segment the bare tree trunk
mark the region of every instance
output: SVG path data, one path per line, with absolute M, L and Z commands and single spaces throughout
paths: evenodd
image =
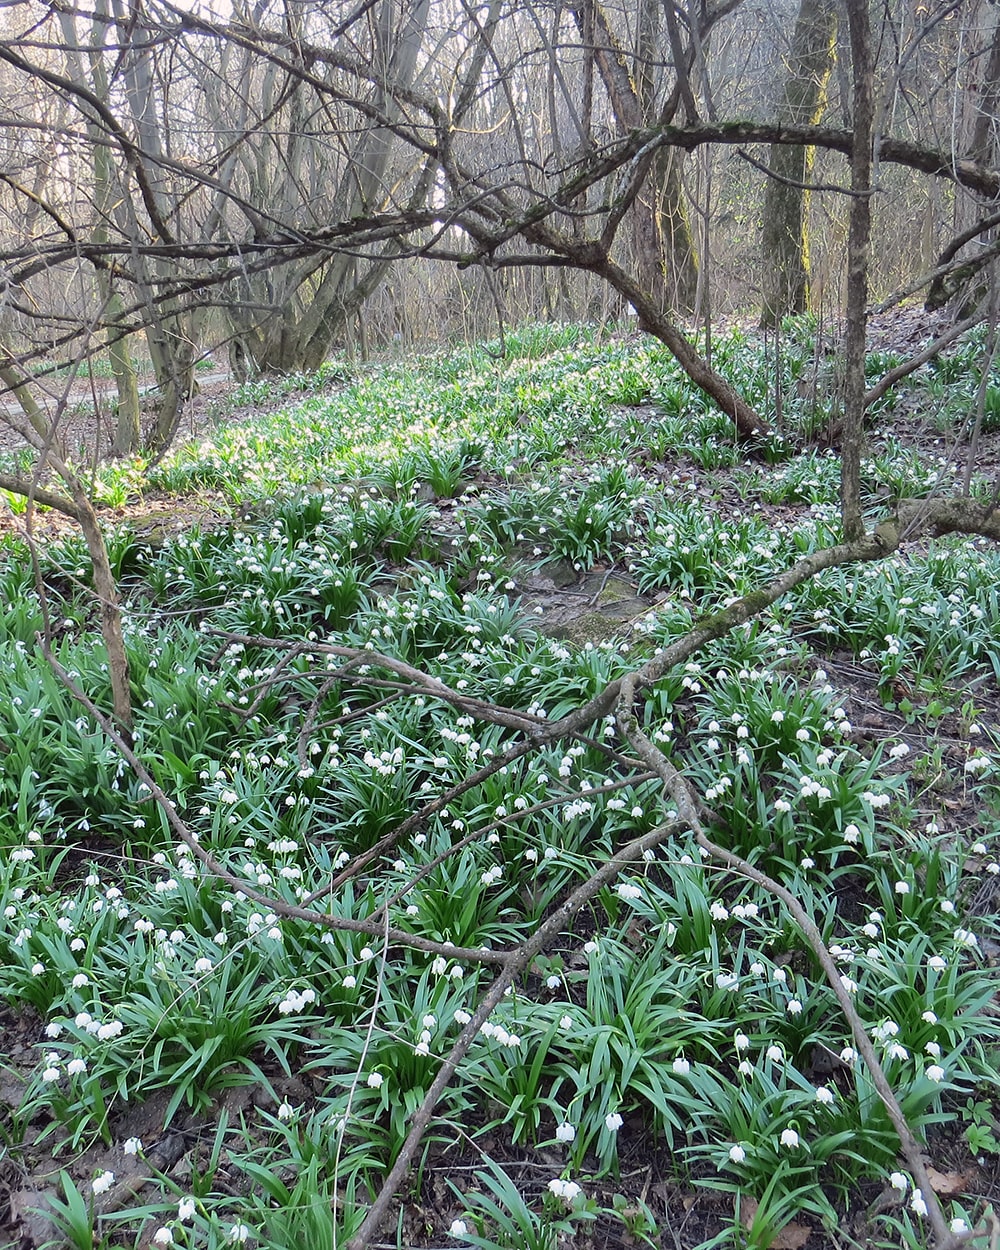
M 690 314 L 695 306 L 697 286 L 697 255 L 687 216 L 680 170 L 683 153 L 662 151 L 654 154 L 646 187 L 637 194 L 631 209 L 635 247 L 635 269 L 650 299 L 662 314 L 674 310 Z M 572 8 L 581 33 L 592 32 L 595 60 L 620 131 L 635 130 L 652 121 L 653 86 L 646 67 L 654 61 L 655 41 L 649 4 L 642 9 L 646 23 L 636 75 L 630 75 L 626 56 L 612 29 L 607 15 L 597 0 L 582 0 Z
M 809 257 L 807 220 L 809 196 L 803 186 L 812 168 L 814 148 L 772 145 L 769 160 L 770 179 L 766 185 L 763 214 L 763 274 L 764 296 L 761 324 L 775 326 L 786 313 L 803 313 L 808 305 Z M 838 12 L 832 0 L 801 0 L 778 118 L 781 123 L 810 126 L 819 122 L 825 105 L 827 83 L 833 66 Z
M 874 83 L 868 0 L 847 0 L 847 5 L 853 69 L 854 134 L 851 161 L 851 187 L 853 195 L 850 215 L 847 272 L 847 301 L 844 352 L 844 413 L 841 450 L 841 515 L 844 537 L 849 543 L 859 540 L 865 533 L 860 496 L 860 472 L 865 404 L 866 319 L 871 226 L 871 184 L 873 163 Z
M 977 95 L 977 110 L 969 152 L 971 158 L 985 164 L 989 163 L 996 149 L 996 128 L 998 108 L 1000 104 L 1000 13 L 998 13 L 994 24 L 987 63 Z M 995 11 L 994 6 L 990 5 L 990 10 Z
M 54 419 L 43 411 L 32 396 L 28 381 L 12 363 L 0 364 L 0 379 L 14 394 L 34 435 L 31 441 L 39 450 L 40 463 L 51 467 L 63 483 L 69 498 L 37 486 L 36 476 L 27 481 L 8 475 L 3 475 L 3 486 L 61 511 L 80 524 L 91 560 L 95 594 L 98 600 L 101 632 L 107 654 L 114 715 L 124 732 L 130 734 L 133 723 L 129 667 L 123 634 L 120 602 L 103 534 L 84 482 L 70 464 L 58 437 Z
M 658 196 L 657 207 L 658 233 L 665 264 L 668 297 L 664 307 L 686 314 L 694 314 L 697 304 L 699 273 L 699 259 L 690 224 L 682 178 L 682 156 L 680 152 L 661 149 L 656 155 L 653 166 L 653 180 Z
M 111 454 L 122 457 L 137 452 L 141 444 L 140 405 L 137 378 L 126 336 L 113 327 L 123 319 L 124 305 L 107 268 L 100 267 L 95 270 L 95 280 L 103 305 L 103 318 L 111 324 L 106 337 L 107 348 L 117 391 L 117 406 Z M 89 82 L 83 66 L 75 19 L 68 11 L 60 11 L 59 15 L 67 46 L 67 69 L 71 77 L 91 87 L 99 100 L 107 102 L 109 92 L 109 83 L 103 59 L 108 13 L 105 1 L 100 0 L 95 9 L 91 41 Z M 93 118 L 87 117 L 87 132 L 92 141 L 92 170 L 94 182 L 94 199 L 97 217 L 93 233 L 96 242 L 107 243 L 110 237 L 109 225 L 115 215 L 115 206 L 121 204 L 124 192 L 116 173 L 109 149 L 101 142 L 105 135 Z

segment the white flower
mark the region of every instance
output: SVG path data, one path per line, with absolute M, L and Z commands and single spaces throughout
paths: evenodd
M 843 830 L 842 835 L 843 841 L 849 844 L 856 844 L 860 838 L 860 830 L 856 824 L 850 823 Z
M 54 1039 L 59 1037 L 63 1029 L 62 1024 L 55 1022 L 51 1022 L 46 1025 L 45 1032 L 47 1038 Z
M 675 1074 L 682 1076 L 688 1075 L 690 1071 L 690 1064 L 684 1057 L 678 1057 L 673 1061 L 672 1068 Z
M 897 759 L 902 758 L 909 754 L 910 748 L 906 743 L 898 743 L 890 749 L 889 754 L 890 759 Z
M 195 1212 L 195 1201 L 191 1198 L 184 1198 L 179 1201 L 177 1218 L 179 1222 L 186 1222 L 194 1218 Z
M 173 1244 L 174 1240 L 173 1235 L 170 1229 L 164 1226 L 157 1229 L 153 1236 L 152 1240 L 155 1245 L 162 1246 L 168 1246 Z
M 201 957 L 194 963 L 194 972 L 199 975 L 210 973 L 214 966 L 212 960 L 206 957 Z
M 904 1195 L 909 1186 L 909 1180 L 905 1175 L 897 1171 L 891 1174 L 889 1180 L 891 1187 Z
M 95 1177 L 92 1183 L 92 1191 L 95 1196 L 103 1194 L 109 1190 L 114 1183 L 115 1179 L 115 1175 L 113 1171 L 105 1170 Z
M 278 1119 L 282 1121 L 288 1121 L 292 1119 L 294 1115 L 294 1107 L 286 1100 L 279 1105 L 277 1113 Z
M 767 1059 L 773 1062 L 778 1063 L 783 1062 L 784 1058 L 784 1054 L 782 1049 L 779 1045 L 773 1044 L 766 1049 L 765 1055 Z
M 123 1145 L 123 1151 L 125 1155 L 135 1156 L 142 1150 L 143 1146 L 141 1139 L 134 1136 L 126 1140 Z
M 731 1162 L 738 1164 L 743 1163 L 746 1158 L 746 1150 L 740 1145 L 735 1143 L 729 1150 L 728 1155 Z
M 800 1014 L 802 1010 L 802 1003 L 797 999 L 792 998 L 786 1005 L 786 1010 L 789 1014 L 794 1016 Z
M 454 1219 L 448 1230 L 448 1235 L 457 1238 L 466 1236 L 468 1232 L 468 1228 L 466 1222 L 461 1219 Z
M 734 1037 L 734 1045 L 737 1051 L 744 1051 L 748 1049 L 750 1045 L 750 1040 L 749 1036 L 742 1032 L 738 1032 Z
M 940 971 L 946 969 L 947 965 L 946 960 L 937 954 L 928 958 L 927 965 L 929 969 Z
M 461 1026 L 468 1024 L 471 1020 L 471 1015 L 467 1012 L 461 1009 L 455 1011 L 454 1016 L 454 1021 Z
M 381 1088 L 384 1082 L 384 1076 L 378 1072 L 371 1072 L 367 1078 L 367 1084 L 370 1088 L 377 1089 Z
M 911 1196 L 910 1207 L 918 1216 L 926 1216 L 928 1208 L 919 1188 L 915 1188 Z
M 939 1021 L 936 1013 L 931 1010 L 927 1010 L 922 1013 L 921 1018 L 923 1022 L 934 1025 Z
M 815 1095 L 816 1101 L 823 1105 L 832 1105 L 835 1101 L 835 1095 L 828 1085 L 817 1086 Z
M 615 1112 L 607 1115 L 605 1119 L 605 1125 L 609 1132 L 616 1132 L 623 1126 L 623 1118 L 619 1113 Z
M 355 988 L 357 983 L 356 978 L 352 975 L 348 975 L 343 978 L 342 985 L 345 988 L 351 989 Z
M 76 989 L 84 987 L 89 984 L 89 977 L 84 973 L 77 973 L 72 980 L 72 988 Z
M 73 1058 L 67 1065 L 67 1072 L 70 1076 L 81 1075 L 87 1071 L 87 1065 L 85 1060 L 81 1058 Z
M 718 973 L 715 979 L 716 987 L 722 990 L 731 992 L 737 990 L 739 983 L 739 979 L 737 975 L 733 973 Z
M 555 1178 L 548 1183 L 548 1190 L 562 1199 L 567 1205 L 571 1205 L 581 1193 L 581 1188 L 576 1182 L 563 1180 L 559 1178 Z
M 573 1026 L 573 1020 L 568 1014 L 564 1014 L 559 1021 L 559 1028 L 563 1031 L 569 1031 Z
M 247 1241 L 250 1235 L 250 1230 L 247 1225 L 241 1223 L 237 1223 L 231 1226 L 228 1236 L 229 1241 L 235 1243 L 243 1243 Z
M 45 1068 L 41 1074 L 41 1078 L 44 1083 L 48 1084 L 56 1082 L 60 1079 L 61 1074 L 58 1068 L 54 1066 L 50 1066 Z
M 895 893 L 902 896 L 909 895 L 911 887 L 908 882 L 900 880 L 895 883 L 894 888 Z
M 965 1233 L 969 1231 L 966 1221 L 959 1217 L 951 1219 L 949 1226 L 949 1230 L 953 1233 L 958 1234 Z
M 800 1143 L 799 1134 L 793 1129 L 787 1128 L 781 1132 L 780 1144 L 789 1149 L 793 1149 L 798 1147 Z
M 755 1070 L 753 1064 L 745 1059 L 738 1064 L 738 1072 L 744 1076 L 753 1076 Z
M 940 1083 L 944 1078 L 946 1074 L 944 1068 L 939 1065 L 931 1064 L 925 1070 L 925 1074 L 933 1083 Z
M 576 1131 L 573 1125 L 567 1122 L 563 1122 L 556 1126 L 555 1134 L 558 1142 L 565 1143 L 570 1143 L 575 1139 Z
M 643 892 L 641 888 L 633 884 L 626 882 L 622 882 L 617 887 L 617 893 L 620 898 L 625 901 L 633 901 L 642 898 Z

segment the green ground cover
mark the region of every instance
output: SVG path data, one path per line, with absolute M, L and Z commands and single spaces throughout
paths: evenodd
M 532 327 L 498 344 L 317 379 L 293 398 L 256 384 L 235 398 L 270 410 L 220 428 L 143 475 L 135 465 L 107 469 L 97 493 L 117 503 L 137 490 L 213 493 L 234 519 L 162 540 L 132 522 L 109 538 L 126 602 L 139 758 L 196 838 L 248 890 L 446 945 L 503 950 L 525 939 L 622 844 L 670 818 L 660 786 L 631 761 L 612 718 L 534 750 L 522 731 L 461 710 L 381 670 L 353 668 L 324 646 L 371 648 L 435 677 L 462 696 L 554 720 L 836 532 L 837 460 L 821 450 L 794 451 L 816 413 L 790 410 L 786 430 L 760 446 L 741 446 L 657 346 Z M 6 1008 L 4 1162 L 53 1217 L 26 1243 L 94 1247 L 247 1245 L 292 1250 L 347 1244 L 400 1150 L 417 1107 L 495 973 L 491 965 L 280 916 L 205 870 L 131 768 L 40 656 L 34 637 L 48 620 L 58 661 L 101 707 L 109 702 L 83 543 L 70 539 L 41 551 L 42 601 L 24 548 L 12 541 L 0 566 L 0 1001 Z M 925 1245 L 924 1201 L 900 1161 L 898 1141 L 830 987 L 783 905 L 765 890 L 708 862 L 690 836 L 679 832 L 604 887 L 497 1005 L 442 1097 L 383 1241 L 398 1246 L 769 1245 L 790 1222 L 840 1245 Z M 786 884 L 815 917 L 930 1162 L 957 1181 L 941 1196 L 949 1220 L 978 1223 L 995 1183 L 996 923 L 1000 554 L 980 541 L 944 541 L 870 567 L 828 571 L 658 682 L 643 705 L 643 726 L 713 809 L 712 836 Z M 944 451 L 894 428 L 887 403 L 864 466 L 866 505 L 875 518 L 897 497 L 952 486 L 958 471 Z M 630 582 L 640 611 L 586 641 L 547 635 L 533 599 L 610 571 Z M 756 403 L 765 400 L 774 362 L 736 334 L 715 348 Z M 791 380 L 810 354 L 806 333 L 782 359 Z M 327 887 L 377 844 L 384 849 L 334 890 Z

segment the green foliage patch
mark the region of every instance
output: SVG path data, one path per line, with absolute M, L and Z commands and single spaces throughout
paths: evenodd
M 836 459 L 740 447 L 657 347 L 535 326 L 489 347 L 357 371 L 287 407 L 178 451 L 149 475 L 156 490 L 210 487 L 243 511 L 241 520 L 151 544 L 127 529 L 110 542 L 126 595 L 138 755 L 197 839 L 245 888 L 223 884 L 176 837 L 151 795 L 42 662 L 34 639 L 44 620 L 25 553 L 11 548 L 3 565 L 0 622 L 0 999 L 37 1013 L 37 1056 L 5 1133 L 11 1156 L 44 1143 L 65 1166 L 52 1210 L 65 1244 L 315 1247 L 350 1237 L 400 1150 L 414 1113 L 492 976 L 489 965 L 384 941 L 383 926 L 454 948 L 506 948 L 522 940 L 621 844 L 671 818 L 659 789 L 630 759 L 612 718 L 544 748 L 373 665 L 347 664 L 338 646 L 378 650 L 471 697 L 553 720 L 803 554 L 835 538 Z M 426 1217 L 433 1244 L 554 1247 L 596 1225 L 657 1245 L 656 1214 L 628 1189 L 622 1162 L 648 1153 L 671 1183 L 756 1199 L 750 1241 L 764 1247 L 792 1217 L 835 1227 L 862 1187 L 885 1183 L 900 1199 L 871 1231 L 887 1243 L 918 1235 L 920 1216 L 889 1120 L 821 970 L 780 900 L 712 864 L 680 833 L 622 874 L 544 951 L 482 1027 L 439 1104 L 416 1161 L 414 1192 L 438 1169 L 451 1187 Z M 712 835 L 790 887 L 816 919 L 919 1138 L 962 1124 L 970 1148 L 991 1151 L 989 1090 L 1000 1048 L 989 947 L 996 924 L 981 903 L 998 868 L 996 730 L 968 692 L 1000 680 L 1000 558 L 977 542 L 950 542 L 877 566 L 827 571 L 661 680 L 644 702 L 644 728 L 705 797 Z M 556 568 L 631 578 L 645 609 L 603 641 L 574 644 L 542 634 L 518 583 Z M 99 704 L 109 700 L 84 554 L 74 540 L 47 550 L 41 566 L 59 659 Z M 186 1124 L 200 1140 L 184 1175 L 157 1173 L 143 1191 L 102 1215 L 107 1166 L 82 1181 L 69 1160 L 153 1150 L 130 1132 L 135 1107 L 161 1098 L 163 1126 Z M 940 470 L 887 438 L 864 468 L 868 506 L 930 489 Z M 947 764 L 918 733 L 921 704 L 934 698 L 958 728 Z M 257 895 L 320 907 L 371 932 L 308 925 L 271 912 Z M 716 346 L 753 391 L 774 369 L 744 337 Z M 927 779 L 951 768 L 966 797 L 961 824 Z M 867 705 L 856 672 L 880 709 L 903 718 L 859 734 Z M 806 346 L 785 353 L 790 376 L 805 367 Z M 254 1090 L 237 1115 L 224 1108 L 240 1086 Z M 347 882 L 337 875 L 375 847 L 376 855 Z M 242 403 L 289 397 L 243 388 Z

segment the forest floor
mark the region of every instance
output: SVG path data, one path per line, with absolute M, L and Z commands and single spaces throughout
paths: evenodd
M 197 445 L 167 460 L 137 492 L 121 467 L 104 509 L 138 631 L 134 639 L 145 757 L 193 830 L 240 865 L 231 823 L 273 879 L 324 881 L 331 838 L 349 859 L 438 785 L 461 783 L 481 749 L 459 761 L 451 719 L 343 685 L 344 735 L 358 769 L 321 779 L 279 757 L 312 695 L 262 696 L 252 725 L 232 702 L 241 681 L 253 701 L 274 673 L 232 665 L 203 629 L 298 639 L 316 594 L 325 628 L 432 667 L 450 684 L 472 680 L 486 699 L 566 709 L 629 664 L 628 654 L 681 633 L 694 616 L 756 586 L 807 542 L 820 542 L 836 499 L 836 457 L 810 437 L 776 462 L 731 442 L 703 408 L 670 416 L 678 382 L 644 347 L 579 341 L 501 377 L 413 362 L 414 392 L 385 394 L 400 378 L 273 396 L 215 382 L 194 411 Z M 398 958 L 365 983 L 359 950 L 287 929 L 277 950 L 258 952 L 254 923 L 223 941 L 233 903 L 220 882 L 151 889 L 178 850 L 155 826 L 135 778 L 122 790 L 109 756 L 65 736 L 73 704 L 22 658 L 35 618 L 14 545 L 7 566 L 9 673 L 0 776 L 13 820 L 2 821 L 6 972 L 0 991 L 6 1146 L 0 1168 L 8 1246 L 148 1247 L 161 1227 L 179 1244 L 215 1247 L 243 1238 L 272 1250 L 315 1250 L 344 1235 L 395 1154 L 424 1083 L 415 1020 L 430 1019 L 433 1053 L 447 1053 L 438 1031 L 464 1000 L 417 960 Z M 926 1244 L 918 1213 L 887 1180 L 902 1165 L 857 1070 L 840 1059 L 845 1025 L 784 916 L 738 881 L 690 880 L 682 841 L 638 878 L 642 904 L 611 893 L 527 977 L 504 1023 L 525 1035 L 527 1077 L 483 1052 L 446 1100 L 386 1246 L 707 1247 L 741 1242 L 784 1249 Z M 895 1014 L 909 1053 L 892 1071 L 925 1144 L 932 1185 L 951 1218 L 976 1223 L 1000 1203 L 1000 1128 L 995 1087 L 999 798 L 992 769 L 1000 737 L 998 561 L 979 543 L 917 548 L 872 575 L 831 577 L 668 684 L 650 715 L 702 791 L 728 774 L 727 834 L 785 874 L 824 917 L 829 941 L 860 943 L 849 964 L 874 1031 Z M 420 893 L 429 933 L 467 946 L 520 939 L 601 852 L 647 827 L 657 792 L 582 739 L 577 754 L 541 753 L 538 767 L 451 808 L 471 823 L 518 790 L 537 800 L 558 772 L 567 803 L 621 771 L 625 808 L 501 834 L 503 863 L 531 866 L 533 846 L 553 845 L 573 868 L 557 882 L 522 874 L 490 895 L 487 842 Z M 899 495 L 951 488 L 960 477 L 975 377 L 971 361 L 900 388 L 873 427 L 865 500 L 873 518 Z M 63 652 L 94 686 L 92 612 L 69 573 L 80 558 L 70 529 L 47 513 L 37 516 L 49 599 L 61 602 Z M 362 1086 L 365 1129 L 338 1138 L 346 1167 L 327 1171 L 346 1072 L 380 1075 Z M 804 805 L 787 828 L 770 804 L 798 776 L 826 776 L 838 807 Z M 785 398 L 793 443 L 812 366 L 822 387 L 831 353 L 800 348 Z M 731 1000 L 712 988 L 722 966 L 750 975 L 751 953 L 795 999 L 751 989 Z M 904 355 L 928 333 L 920 314 L 873 326 L 873 352 Z M 988 499 L 1000 464 L 1000 430 L 988 430 L 976 452 L 976 489 Z M 285 1015 L 274 1006 L 287 985 L 315 985 L 327 1014 Z M 725 1046 L 744 1035 L 765 1090 L 746 1089 Z M 648 1027 L 648 1070 L 633 1072 L 614 1042 Z M 428 870 L 423 843 L 361 883 Z M 763 1147 L 785 1124 L 809 1141 L 807 1158 Z M 188 985 L 170 947 L 203 957 L 212 971 Z M 248 994 L 239 1037 L 219 1032 L 234 995 Z M 581 1179 L 586 1202 L 553 1198 L 549 1177 Z M 124 1022 L 121 1053 L 79 1022 Z M 837 1097 L 836 1124 L 802 1101 L 819 1087 Z M 935 950 L 945 950 L 950 988 L 918 971 Z M 365 747 L 408 754 L 361 776 Z M 743 345 L 764 385 L 773 368 L 755 338 Z M 923 1047 L 948 1069 L 940 1091 L 918 1058 Z M 204 986 L 231 957 L 241 988 Z M 479 723 L 472 732 L 491 754 L 509 743 Z M 351 1013 L 378 1026 L 360 1052 Z M 418 746 L 445 729 L 439 758 L 423 760 Z M 884 820 L 865 797 L 879 788 L 894 804 Z M 757 1142 L 758 1168 L 726 1153 Z M 765 921 L 732 921 L 749 898 Z M 978 933 L 973 965 L 956 934 Z M 560 1011 L 580 1038 L 559 1041 Z M 279 830 L 299 851 L 272 851 Z M 864 917 L 876 943 L 862 954 Z M 195 1216 L 174 1218 L 190 1194 Z M 555 1127 L 574 1124 L 575 1147 Z M 619 1106 L 622 1128 L 602 1127 Z M 468 415 L 481 386 L 483 415 Z

